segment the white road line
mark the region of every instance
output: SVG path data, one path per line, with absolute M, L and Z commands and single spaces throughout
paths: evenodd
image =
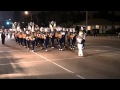
M 86 79 L 85 78 L 79 75 L 75 75 L 78 77 L 82 79 Z
M 70 59 L 75 59 L 80 57 L 75 57 L 73 58 L 68 58 L 56 59 L 50 59 L 53 60 L 59 60 Z
M 54 62 L 53 61 L 46 58 L 45 57 L 34 52 L 31 52 L 43 58 L 48 61 L 49 61 L 55 65 L 61 68 L 70 73 L 74 73 L 74 72 L 58 64 Z M 79 75 L 76 76 L 80 78 L 82 79 L 86 79 L 85 78 Z
M 25 62 L 21 62 L 13 63 L 14 64 L 27 63 L 31 63 L 44 61 L 46 60 L 42 60 L 40 61 L 33 61 Z M 50 59 L 53 60 L 58 60 L 71 59 L 76 59 L 74 58 L 65 58 L 63 59 Z M 12 63 L 7 63 L 5 64 L 0 64 L 1 66 L 4 65 L 10 65 Z M 8 55 L 7 58 L 9 57 Z M 76 58 L 77 58 L 77 57 L 76 56 Z
M 32 63 L 44 61 L 44 58 L 43 60 L 37 61 L 33 61 L 25 62 L 21 62 L 13 63 L 14 64 L 27 63 Z M 74 58 L 70 58 L 58 59 L 50 59 L 53 60 L 60 60 L 69 59 L 73 59 L 78 58 L 80 57 L 76 57 Z M 0 64 L 0 66 L 9 65 L 12 63 L 5 63 L 7 64 Z M 12 57 L 8 56 L 7 55 L 7 59 Z M 4 58 L 2 57 L 0 57 L 0 58 Z M 52 62 L 55 64 L 53 61 Z
M 70 73 L 74 73 L 74 72 L 56 63 L 49 59 L 45 58 L 45 57 L 34 52 L 31 52 L 39 56 L 40 57 L 41 57 L 46 60 L 61 68 Z M 30 62 L 21 62 L 17 63 L 12 63 L 4 64 L 0 64 L 1 65 L 9 65 L 10 64 L 14 67 L 14 64 L 27 63 L 32 63 Z M 76 76 L 80 78 L 82 79 L 86 79 L 85 78 L 79 75 Z M 19 50 L 14 50 L 10 51 L 7 52 L 17 51 L 21 51 Z M 67 58 L 70 59 L 75 59 L 73 58 Z M 36 61 L 33 61 L 33 62 L 37 62 Z M 79 57 L 74 57 L 77 58 Z M 41 61 L 37 61 L 38 62 L 39 62 Z M 1 52 L 3 52 L 2 50 Z M 14 69 L 15 69 L 16 68 L 14 68 Z
M 74 72 L 68 69 L 67 69 L 60 65 L 46 58 L 45 57 L 38 54 L 34 52 L 31 52 L 41 57 L 50 62 L 51 62 L 61 68 L 68 72 L 73 73 L 74 73 Z

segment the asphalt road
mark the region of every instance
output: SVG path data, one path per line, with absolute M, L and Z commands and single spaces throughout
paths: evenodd
M 47 53 L 45 51 L 40 49 L 39 47 L 35 48 L 35 52 L 32 52 L 24 47 L 17 44 L 16 43 L 14 39 L 12 39 L 6 38 L 6 42 L 5 45 L 2 45 L 0 39 L 0 79 L 120 79 L 120 38 L 112 37 L 114 38 L 106 37 L 99 37 L 95 38 L 91 37 L 86 37 L 86 44 L 85 42 L 86 47 L 84 50 L 84 57 L 78 57 L 77 54 L 77 46 L 75 50 L 71 50 L 67 48 L 62 51 L 60 51 L 56 48 L 53 49 L 49 48 Z

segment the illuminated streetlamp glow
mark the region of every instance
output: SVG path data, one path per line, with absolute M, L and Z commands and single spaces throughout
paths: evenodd
M 28 11 L 23 12 L 27 15 L 28 15 Z
M 23 12 L 27 15 L 30 13 L 27 11 Z M 32 14 L 30 14 L 31 16 L 31 23 L 32 21 Z

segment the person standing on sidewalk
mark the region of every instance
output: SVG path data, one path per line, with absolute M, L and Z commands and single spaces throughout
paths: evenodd
M 6 38 L 4 30 L 1 35 L 2 43 L 3 44 L 5 44 L 5 36 Z

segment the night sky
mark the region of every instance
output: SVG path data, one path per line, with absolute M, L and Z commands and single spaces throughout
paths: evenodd
M 15 11 L 0 11 L 0 20 L 3 19 L 9 19 L 9 18 L 13 19 L 13 12 Z M 31 11 L 31 13 L 35 14 L 36 13 L 41 12 L 39 11 Z M 96 13 L 96 11 L 92 11 L 91 13 L 90 11 L 90 16 L 92 13 Z
M 0 22 L 2 20 L 13 19 L 13 12 L 15 11 L 0 11 Z M 31 13 L 34 13 L 32 14 L 37 13 L 41 11 L 39 11 L 31 11 Z
M 15 11 L 0 11 L 0 21 L 2 20 L 11 19 L 9 18 L 13 19 L 13 12 Z M 96 13 L 99 11 L 89 11 L 89 15 L 93 15 L 91 14 Z M 41 11 L 30 11 L 32 14 L 39 13 Z M 120 15 L 120 11 L 116 11 L 116 13 Z M 83 12 L 82 10 L 81 12 Z M 111 12 L 110 10 L 109 12 Z

